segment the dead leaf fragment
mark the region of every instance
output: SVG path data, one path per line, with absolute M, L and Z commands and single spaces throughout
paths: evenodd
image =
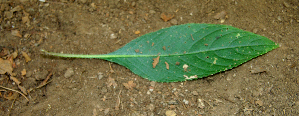
M 169 70 L 169 65 L 166 61 L 165 63 L 166 65 L 166 69 Z
M 262 73 L 268 71 L 264 68 L 260 67 L 255 67 L 257 68 L 253 68 L 252 70 L 249 71 L 253 74 Z
M 5 74 L 6 72 L 10 74 L 12 74 L 13 69 L 12 64 L 9 60 L 3 60 L 1 57 L 0 60 L 0 74 Z
M 12 59 L 15 59 L 17 57 L 18 53 L 17 49 L 16 51 L 15 51 L 9 56 L 12 56 Z
M 18 30 L 11 30 L 11 33 L 13 36 L 22 37 L 22 36 Z
M 132 89 L 137 86 L 136 85 L 133 81 L 128 81 L 127 83 L 123 83 L 123 84 L 125 87 L 126 88 L 131 90 Z
M 22 92 L 23 94 L 27 95 L 27 91 L 26 88 L 20 85 L 18 85 L 18 87 Z
M 106 108 L 104 111 L 104 113 L 106 116 L 109 112 L 110 108 Z
M 174 17 L 174 15 L 168 14 L 167 15 L 164 13 L 162 13 L 160 17 L 161 17 L 162 20 L 166 22 L 170 20 Z
M 31 60 L 31 59 L 28 55 L 27 53 L 22 51 L 22 55 L 24 56 L 26 62 L 32 61 Z
M 138 30 L 134 32 L 136 33 L 134 34 L 140 34 L 140 31 Z
M 17 98 L 19 94 L 16 92 L 10 92 L 7 96 L 5 95 L 3 96 L 4 98 L 9 100 L 13 100 Z
M 174 64 L 179 65 L 180 65 L 180 62 L 177 62 Z
M 154 69 L 156 66 L 159 62 L 159 60 L 160 56 L 156 57 L 158 58 L 153 58 L 153 63 L 152 64 Z
M 26 69 L 24 69 L 21 71 L 21 75 L 24 76 L 26 75 Z
M 29 22 L 29 16 L 26 16 L 22 17 L 22 23 L 26 23 Z
M 222 11 L 218 13 L 212 18 L 217 19 L 225 19 L 227 16 L 226 17 L 227 13 L 226 11 Z
M 18 79 L 12 76 L 10 76 L 11 81 L 12 80 L 18 85 L 21 83 Z
M 117 85 L 118 84 L 114 81 L 116 80 L 110 77 L 108 77 L 107 86 L 108 87 L 110 87 L 112 84 L 114 87 L 114 89 Z

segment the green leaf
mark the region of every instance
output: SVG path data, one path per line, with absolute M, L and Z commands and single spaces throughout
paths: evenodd
M 204 77 L 233 68 L 251 59 L 268 52 L 280 46 L 265 37 L 230 26 L 225 25 L 205 24 L 184 24 L 163 29 L 141 36 L 127 44 L 123 47 L 116 51 L 105 55 L 87 55 L 63 54 L 48 52 L 43 50 L 46 54 L 63 57 L 82 58 L 96 58 L 103 59 L 120 64 L 126 67 L 136 74 L 151 81 L 164 82 L 175 82 L 195 79 Z M 156 64 L 152 61 L 156 58 Z

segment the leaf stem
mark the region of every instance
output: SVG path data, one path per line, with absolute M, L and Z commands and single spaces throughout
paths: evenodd
M 40 51 L 47 55 L 57 56 L 58 57 L 73 58 L 97 58 L 101 59 L 108 58 L 118 58 L 123 57 L 121 58 L 132 57 L 147 57 L 158 56 L 156 55 L 114 55 L 104 54 L 92 55 L 76 54 L 65 54 L 61 53 L 49 52 L 43 49 L 40 50 Z

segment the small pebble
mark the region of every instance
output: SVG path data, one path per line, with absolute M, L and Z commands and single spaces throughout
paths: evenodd
M 154 10 L 150 10 L 149 13 L 151 14 L 155 14 L 157 12 Z
M 177 25 L 178 23 L 179 22 L 175 19 L 171 19 L 170 22 L 172 25 Z
M 106 87 L 103 87 L 101 91 L 103 92 L 101 93 L 106 93 L 108 91 Z
M 153 87 L 155 87 L 156 82 L 152 81 L 151 80 L 150 85 Z
M 44 71 L 40 71 L 35 74 L 35 79 L 38 80 L 42 80 L 46 79 L 48 72 L 47 70 L 42 70 Z
M 110 33 L 110 39 L 116 39 L 117 38 L 117 34 L 112 33 L 111 35 Z
M 198 95 L 197 91 L 192 91 L 192 94 L 196 96 L 197 95 Z
M 99 80 L 103 78 L 103 73 L 101 72 L 98 73 L 98 78 Z
M 184 99 L 183 101 L 187 106 L 189 103 L 189 101 Z
M 172 100 L 167 103 L 170 105 L 177 105 L 179 103 L 177 102 L 178 101 Z
M 152 111 L 156 108 L 155 107 L 153 104 L 149 104 L 148 106 L 147 104 L 147 109 L 151 111 Z
M 66 78 L 68 78 L 72 76 L 73 74 L 74 76 L 74 70 L 72 68 L 68 68 L 65 73 L 64 76 Z
M 198 99 L 197 102 L 198 102 L 198 106 L 196 106 L 202 109 L 206 107 L 205 106 L 204 103 L 202 99 Z
M 257 33 L 258 31 L 258 29 L 256 27 L 254 30 L 253 28 L 253 33 Z
M 5 18 L 11 19 L 13 16 L 13 12 L 9 11 L 5 11 L 4 14 Z
M 132 6 L 135 7 L 136 3 L 134 2 L 132 2 Z
M 282 21 L 282 20 L 280 16 L 278 16 L 277 19 L 278 21 Z
M 256 104 L 260 106 L 263 106 L 263 102 L 260 100 L 258 100 L 254 102 L 256 103 Z
M 165 114 L 167 115 L 165 116 L 176 116 L 176 113 L 172 110 L 167 110 Z

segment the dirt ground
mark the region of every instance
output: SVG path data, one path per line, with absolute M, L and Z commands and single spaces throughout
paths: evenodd
M 88 0 L 41 0 L 21 0 L 17 1 L 1 0 L 0 5 L 0 39 L 1 59 L 12 62 L 13 72 L 0 75 L 1 92 L 0 97 L 0 115 L 18 115 L 29 116 L 33 115 L 48 116 L 84 115 L 88 116 L 113 115 L 154 116 L 154 115 L 179 116 L 188 115 L 192 116 L 211 115 L 262 115 L 266 116 L 287 115 L 299 115 L 299 79 L 298 75 L 299 39 L 299 0 L 293 0 L 98 0 L 94 1 Z M 223 72 L 201 79 L 191 81 L 171 83 L 159 83 L 150 81 L 134 74 L 123 66 L 103 60 L 95 59 L 67 59 L 45 56 L 41 54 L 40 49 L 45 49 L 51 52 L 85 54 L 103 54 L 113 52 L 132 40 L 140 36 L 163 28 L 186 23 L 206 23 L 231 25 L 238 28 L 256 33 L 267 37 L 280 45 L 280 47 L 266 54 L 251 60 L 244 64 L 231 70 Z M 21 95 L 4 87 L 19 91 L 27 92 L 29 101 Z M 132 89 L 123 86 L 130 81 L 137 85 Z M 165 21 L 160 18 L 163 12 L 171 20 Z M 258 74 L 251 72 L 257 70 Z M 3 63 L 0 68 L 5 68 Z

